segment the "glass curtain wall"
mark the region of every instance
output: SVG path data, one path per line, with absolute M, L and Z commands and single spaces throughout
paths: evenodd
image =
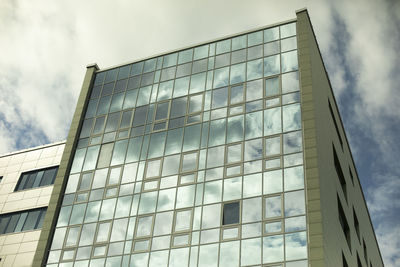
M 296 23 L 292 23 L 250 33 L 97 73 L 84 120 L 46 266 L 151 266 L 231 267 L 236 266 L 307 266 L 307 236 L 304 182 L 302 133 L 297 54 Z

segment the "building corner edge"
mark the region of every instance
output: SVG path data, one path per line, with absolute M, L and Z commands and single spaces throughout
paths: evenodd
M 67 182 L 67 178 L 72 164 L 73 156 L 78 140 L 78 134 L 83 122 L 83 114 L 86 109 L 91 86 L 94 80 L 95 74 L 99 69 L 96 63 L 88 65 L 74 114 L 72 120 L 66 142 L 64 151 L 61 160 L 58 172 L 55 181 L 48 208 L 45 217 L 42 228 L 37 247 L 32 264 L 33 267 L 38 267 L 45 266 L 45 261 L 47 258 L 50 247 L 55 225 L 58 219 L 57 215 L 60 209 L 62 201 L 62 193 L 64 190 Z

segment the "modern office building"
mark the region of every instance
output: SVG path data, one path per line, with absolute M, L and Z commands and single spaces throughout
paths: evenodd
M 44 221 L 36 225 L 43 225 L 32 266 L 65 267 L 101 266 L 200 267 L 264 266 L 277 267 L 336 266 L 379 267 L 383 264 L 363 194 L 333 93 L 307 12 L 300 9 L 296 19 L 145 59 L 129 64 L 102 70 L 95 65 L 88 66 Z M 12 185 L 2 185 L 0 191 L 10 195 L 18 188 L 25 189 L 17 173 L 26 171 L 18 166 L 10 179 Z M 3 229 L 4 213 L 15 212 L 3 204 L 0 225 Z M 23 210 L 47 206 L 48 199 L 35 206 L 26 206 Z M 8 234 L 0 243 L 5 248 L 3 244 L 12 235 Z M 23 242 L 23 236 L 14 242 Z
M 10 266 L 20 267 L 25 266 L 32 266 L 32 263 L 40 235 L 40 232 L 52 191 L 54 182 L 65 144 L 62 142 L 20 151 L 0 156 L 0 265 L 5 267 Z

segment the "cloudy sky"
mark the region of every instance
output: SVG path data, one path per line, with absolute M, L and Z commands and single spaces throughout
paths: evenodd
M 87 64 L 96 62 L 101 69 L 228 35 L 295 18 L 295 10 L 307 6 L 339 106 L 354 156 L 386 266 L 400 266 L 400 165 L 398 161 L 400 153 L 400 49 L 400 1 L 370 0 L 318 0 L 314 1 L 234 0 L 227 1 L 217 0 L 122 0 L 106 1 L 44 1 L 0 0 L 0 154 L 65 139 L 76 103 Z

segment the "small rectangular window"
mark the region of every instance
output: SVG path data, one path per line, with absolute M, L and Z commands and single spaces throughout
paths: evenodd
M 363 240 L 363 245 L 364 255 L 365 261 L 368 265 L 368 254 L 366 244 L 364 238 Z
M 347 187 L 346 182 L 341 165 L 339 159 L 337 155 L 336 150 L 333 144 L 332 143 L 334 162 L 334 164 L 338 178 L 342 188 L 346 200 L 347 202 Z
M 240 206 L 239 202 L 234 202 L 232 203 L 228 203 L 224 204 L 223 209 L 223 225 L 234 224 L 235 224 L 239 223 L 240 213 Z
M 339 221 L 347 242 L 350 249 L 351 251 L 351 242 L 350 231 L 348 223 L 348 221 L 346 218 L 339 196 L 337 196 L 338 210 L 339 217 Z
M 342 266 L 344 267 L 348 267 L 348 264 L 344 255 L 342 251 L 342 263 L 343 261 Z
M 359 222 L 356 214 L 354 208 L 353 209 L 354 225 L 357 236 L 360 241 L 360 235 Z
M 354 177 L 351 169 L 349 165 L 349 172 L 351 180 L 354 186 Z
M 359 256 L 357 252 L 357 267 L 363 267 L 363 265 L 362 264 Z
M 52 185 L 54 182 L 58 169 L 58 165 L 57 167 L 53 167 L 45 169 L 36 170 L 28 172 L 22 173 L 19 179 L 16 187 L 14 191 L 18 191 L 28 189 L 35 188 L 43 186 Z
M 328 103 L 331 116 L 334 123 L 335 128 L 337 133 L 338 138 L 342 148 L 343 150 L 343 141 L 341 137 L 337 123 L 335 118 L 331 104 L 328 98 Z
M 17 212 L 5 214 L 0 214 L 0 234 L 12 233 L 31 230 L 40 229 L 42 226 L 44 218 L 47 208 L 38 208 L 40 209 L 35 209 Z

